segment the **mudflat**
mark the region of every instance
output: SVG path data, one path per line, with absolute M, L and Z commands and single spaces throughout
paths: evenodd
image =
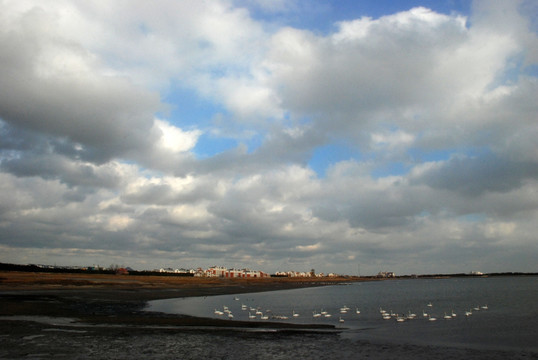
M 144 311 L 147 301 L 158 299 L 231 294 L 277 290 L 316 286 L 321 286 L 357 280 L 348 278 L 238 278 L 231 279 L 172 276 L 153 276 L 90 274 L 0 272 L 0 316 L 32 316 L 72 318 L 81 323 L 96 324 L 174 326 L 242 327 L 287 328 L 302 329 L 313 328 L 311 326 L 264 322 L 246 322 L 204 318 L 199 318 L 183 315 L 166 314 Z M 315 328 L 330 328 L 330 326 L 315 326 Z

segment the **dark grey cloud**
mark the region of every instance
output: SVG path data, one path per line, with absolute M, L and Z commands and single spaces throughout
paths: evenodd
M 25 177 L 38 176 L 44 179 L 56 179 L 70 186 L 81 186 L 93 188 L 113 188 L 118 186 L 122 178 L 113 168 L 101 167 L 96 167 L 83 163 L 72 162 L 61 156 L 57 156 L 53 154 L 36 154 L 29 156 L 26 153 L 24 157 L 4 160 L 0 163 L 0 169 L 19 177 Z
M 121 156 L 140 148 L 149 148 L 151 140 L 154 113 L 161 108 L 158 95 L 133 86 L 126 79 L 119 77 L 100 75 L 98 65 L 86 50 L 67 42 L 51 43 L 49 36 L 55 36 L 38 27 L 47 19 L 44 13 L 36 9 L 27 14 L 28 18 L 13 26 L 12 31 L 1 31 L 0 36 L 0 47 L 5 50 L 0 58 L 0 76 L 2 83 L 0 90 L 0 118 L 14 128 L 25 129 L 61 139 L 66 138 L 70 141 L 81 145 L 86 158 L 98 163 L 102 163 L 114 157 Z M 63 54 L 66 66 L 62 67 L 62 55 L 51 54 L 52 50 Z M 36 21 L 35 27 L 30 21 Z
M 526 180 L 538 180 L 538 164 L 531 162 L 519 162 L 489 154 L 471 158 L 467 157 L 455 157 L 438 167 L 433 168 L 418 178 L 413 179 L 412 183 L 426 184 L 434 188 L 447 190 L 457 192 L 465 196 L 470 196 L 474 197 L 482 195 L 485 192 L 508 192 L 512 190 L 520 188 Z

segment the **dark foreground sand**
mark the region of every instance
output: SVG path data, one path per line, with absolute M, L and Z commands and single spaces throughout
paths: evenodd
M 204 296 L 276 290 L 309 286 L 318 286 L 350 279 L 335 279 L 323 281 L 290 281 L 286 279 L 247 281 L 208 279 L 164 279 L 159 277 L 101 276 L 13 273 L 0 273 L 0 358 L 49 359 L 125 359 L 135 357 L 149 359 L 334 359 L 538 359 L 538 354 L 526 352 L 511 352 L 398 344 L 384 344 L 345 339 L 331 326 L 300 325 L 266 322 L 244 322 L 157 313 L 143 311 L 148 300 L 192 296 Z

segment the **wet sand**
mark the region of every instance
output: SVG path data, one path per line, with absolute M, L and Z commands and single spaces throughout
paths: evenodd
M 345 339 L 341 338 L 332 326 L 300 325 L 266 322 L 234 321 L 149 312 L 144 310 L 147 301 L 168 298 L 230 294 L 276 290 L 349 282 L 350 279 L 319 279 L 314 281 L 282 279 L 237 280 L 73 274 L 53 274 L 0 272 L 0 358 L 61 359 L 124 359 L 136 356 L 151 359 L 181 358 L 186 359 L 210 358 L 237 359 L 273 359 L 308 358 L 323 359 L 346 358 L 361 359 L 538 359 L 538 354 L 526 352 L 510 352 L 402 344 L 385 344 Z

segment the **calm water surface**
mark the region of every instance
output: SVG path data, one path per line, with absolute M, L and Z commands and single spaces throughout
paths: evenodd
M 538 336 L 538 277 L 517 277 L 463 278 L 377 281 L 311 288 L 197 298 L 186 298 L 151 301 L 147 310 L 207 317 L 228 318 L 226 307 L 233 316 L 230 320 L 247 320 L 259 310 L 272 321 L 312 324 L 316 323 L 331 324 L 343 329 L 340 336 L 344 338 L 360 339 L 399 344 L 404 343 L 469 347 L 487 349 L 527 350 L 538 351 L 536 340 Z M 416 319 L 399 322 L 393 317 L 389 320 L 383 320 L 379 308 L 401 315 L 416 314 Z M 429 321 L 423 312 L 435 317 L 438 321 Z M 322 312 L 332 315 L 315 317 L 312 314 Z M 451 320 L 445 320 L 444 315 L 457 314 Z M 340 311 L 343 306 L 350 308 L 345 314 Z M 466 317 L 464 311 L 472 311 L 472 315 Z M 256 315 L 255 321 L 260 321 L 261 315 Z M 224 314 L 215 314 L 220 310 Z M 293 313 L 300 314 L 296 318 Z

